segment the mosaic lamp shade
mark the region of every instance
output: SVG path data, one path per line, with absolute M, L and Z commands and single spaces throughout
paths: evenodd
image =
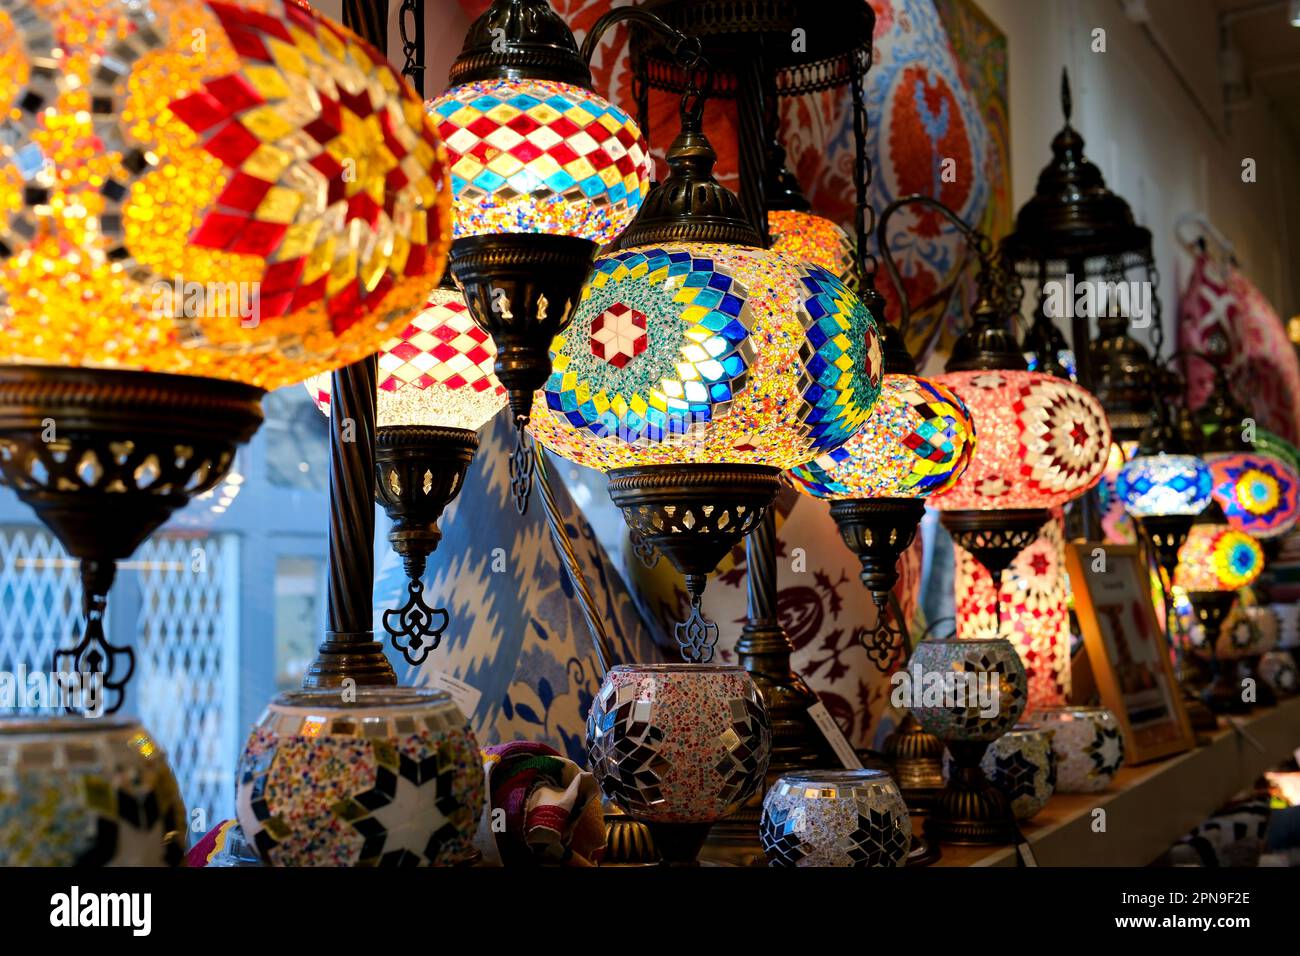
M 533 432 L 544 445 L 569 460 L 605 471 L 633 466 L 719 463 L 759 465 L 785 470 L 839 448 L 866 423 L 882 386 L 881 351 L 874 319 L 858 297 L 825 268 L 794 257 L 747 246 L 685 242 L 624 249 L 597 259 L 572 323 L 551 345 L 553 371 L 540 395 L 548 411 L 535 417 Z
M 446 145 L 454 197 L 454 237 L 507 233 L 538 233 L 587 239 L 603 244 L 615 239 L 631 222 L 648 191 L 654 167 L 644 135 L 626 112 L 582 85 L 539 78 L 495 78 L 454 86 L 428 104 L 429 113 Z
M 890 373 L 884 376 L 880 396 L 865 424 L 841 446 L 811 461 L 791 469 L 788 475 L 796 489 L 809 496 L 833 500 L 859 498 L 925 498 L 945 491 L 958 481 L 976 448 L 976 432 L 972 416 L 963 401 L 947 387 L 920 376 Z
M 416 314 L 397 335 L 383 343 L 378 356 L 377 411 L 379 427 L 400 426 L 421 426 L 478 430 L 507 405 L 506 391 L 492 371 L 497 351 L 491 338 L 474 321 L 461 294 L 453 289 L 439 288 L 429 294 L 423 310 Z M 304 384 L 320 410 L 328 415 L 331 391 L 331 374 L 314 376 Z
M 1220 505 L 1231 526 L 1256 538 L 1273 538 L 1284 534 L 1293 528 L 1300 514 L 1300 477 L 1293 466 L 1272 455 L 1249 452 L 1207 454 L 1206 461 L 1212 476 L 1214 500 Z
M 181 0 L 123 3 L 37 1 L 0 4 L 0 447 L 0 474 L 80 563 L 86 625 L 82 641 L 57 656 L 60 669 L 103 671 L 110 712 L 120 707 L 135 665 L 133 649 L 109 644 L 103 621 L 116 566 L 185 503 L 217 486 L 260 423 L 262 393 L 368 356 L 418 309 L 445 265 L 452 227 L 444 149 L 419 97 L 373 47 L 299 3 L 282 0 Z M 42 441 L 46 419 L 78 424 Z
M 97 367 L 203 376 L 273 389 L 367 356 L 418 307 L 443 267 L 450 237 L 450 199 L 443 147 L 416 94 L 379 53 L 350 32 L 296 3 L 276 0 L 92 4 L 47 1 L 0 8 L 0 294 L 0 364 Z
M 1137 455 L 1121 468 L 1116 479 L 1116 495 L 1130 515 L 1136 518 L 1175 516 L 1194 516 L 1200 514 L 1210 502 L 1213 488 L 1213 480 L 1210 470 L 1202 459 L 1195 455 L 1158 453 Z
M 768 209 L 768 229 L 771 240 L 770 248 L 774 251 L 792 255 L 821 266 L 857 291 L 855 242 L 843 228 L 832 220 L 809 211 L 797 209 Z
M 1188 592 L 1234 592 L 1253 583 L 1264 569 L 1264 555 L 1261 547 L 1252 536 L 1224 524 L 1216 523 L 1197 523 L 1192 526 L 1179 552 L 1174 584 Z
M 1099 481 L 1107 463 L 1111 444 L 1110 428 L 1100 403 L 1084 388 L 1054 376 L 1015 369 L 949 371 L 934 379 L 959 396 L 970 410 L 979 439 L 969 466 L 952 487 L 931 499 L 932 506 L 942 511 L 976 511 L 1055 508 L 1081 495 Z

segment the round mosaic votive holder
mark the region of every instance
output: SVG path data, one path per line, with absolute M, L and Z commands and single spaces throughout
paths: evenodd
M 1029 720 L 1034 726 L 1049 733 L 1056 762 L 1056 793 L 1088 793 L 1099 792 L 1107 788 L 1124 760 L 1124 740 L 1120 724 L 1111 711 L 1103 707 L 1068 706 L 1038 709 Z
M 1300 675 L 1297 671 L 1297 666 L 1291 654 L 1285 651 L 1273 650 L 1262 655 L 1256 669 L 1261 682 L 1269 688 L 1276 697 L 1287 697 L 1295 694 L 1300 688 Z
M 896 867 L 904 864 L 911 841 L 912 829 L 909 813 L 898 788 L 888 773 L 877 769 L 812 771 L 781 776 L 764 797 L 759 839 L 771 867 Z
M 712 824 L 736 811 L 762 788 L 772 746 L 769 717 L 750 675 L 739 666 L 702 664 L 633 664 L 611 667 L 591 707 L 587 725 L 589 765 L 606 795 L 630 816 L 648 824 L 664 864 L 693 864 Z
M 991 743 L 982 758 L 980 766 L 989 782 L 1005 795 L 1016 821 L 1027 821 L 1041 811 L 1055 791 L 1056 771 L 1050 736 L 1044 731 L 1024 725 L 1018 725 Z
M 59 717 L 50 719 L 0 718 L 0 866 L 173 866 L 181 864 L 188 844 L 187 819 L 181 795 L 162 749 L 137 721 L 114 718 Z
M 245 835 L 268 865 L 289 866 L 456 865 L 469 859 L 484 800 L 484 773 L 478 745 L 464 715 L 446 692 L 423 689 L 362 687 L 345 697 L 339 689 L 285 693 L 272 700 L 247 740 L 239 765 L 236 796 L 237 816 Z

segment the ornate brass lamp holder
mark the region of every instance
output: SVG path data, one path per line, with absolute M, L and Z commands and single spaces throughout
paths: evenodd
M 512 491 L 519 514 L 526 513 L 533 477 L 533 458 L 525 429 L 530 419 L 534 392 L 546 383 L 551 370 L 549 347 L 553 338 L 567 326 L 598 246 L 588 239 L 531 233 L 470 236 L 453 241 L 450 254 L 450 269 L 476 322 L 492 336 L 498 353 L 493 370 L 509 394 L 510 411 L 518 433 L 517 445 L 510 462 Z
M 375 457 L 376 497 L 394 523 L 388 537 L 394 551 L 401 556 L 408 581 L 408 600 L 402 607 L 384 611 L 383 624 L 393 643 L 411 666 L 419 666 L 439 644 L 450 619 L 445 609 L 431 607 L 424 601 L 422 577 L 428 556 L 436 549 L 442 535 L 437 524 L 446 506 L 458 495 L 479 442 L 477 433 L 468 429 L 421 426 L 386 426 L 378 429 Z
M 955 543 L 972 554 L 990 573 L 996 593 L 1000 595 L 1002 575 L 1019 553 L 1037 538 L 1039 532 L 1051 515 L 1047 509 L 1031 508 L 990 511 L 949 511 L 941 513 L 941 521 Z M 998 617 L 1000 626 L 1000 598 L 998 604 Z
M 608 474 L 608 489 L 613 503 L 621 509 L 627 525 L 668 559 L 684 575 L 691 606 L 689 618 L 675 627 L 675 635 L 684 659 L 699 663 L 711 662 L 719 633 L 717 625 L 703 616 L 700 606 L 708 575 L 731 549 L 760 521 L 779 490 L 779 470 L 768 466 L 733 464 L 678 464 L 612 469 Z
M 966 845 L 1005 844 L 1015 842 L 1018 835 L 1007 797 L 989 782 L 979 764 L 989 745 L 988 741 L 949 741 L 945 744 L 953 759 L 947 785 L 934 798 L 926 823 L 927 836 L 940 841 Z
M 1143 534 L 1149 541 L 1158 566 L 1163 573 L 1167 587 L 1173 580 L 1178 561 L 1178 553 L 1188 536 L 1195 517 L 1190 515 L 1150 515 L 1135 520 L 1140 524 Z
M 80 563 L 86 628 L 77 646 L 55 652 L 54 670 L 102 673 L 106 713 L 120 710 L 134 666 L 133 649 L 110 644 L 104 632 L 103 620 L 117 562 L 128 557 L 179 508 L 220 482 L 229 470 L 238 445 L 248 441 L 262 422 L 261 389 L 228 381 L 154 373 L 61 367 L 0 366 L 0 475 Z
M 1201 700 L 1216 714 L 1238 714 L 1248 712 L 1251 707 L 1244 700 L 1241 687 L 1235 678 L 1235 668 L 1225 666 L 1225 662 L 1219 658 L 1217 648 L 1224 622 L 1236 601 L 1236 593 L 1232 591 L 1188 591 L 1187 596 L 1197 620 L 1203 627 L 1210 662 L 1211 680 L 1201 691 Z

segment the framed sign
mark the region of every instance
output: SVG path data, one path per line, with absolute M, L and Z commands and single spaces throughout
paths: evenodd
M 1183 704 L 1181 688 L 1174 677 L 1168 643 L 1155 618 L 1148 567 L 1137 546 L 1096 542 L 1082 542 L 1067 545 L 1067 568 L 1076 611 L 1094 678 L 1104 705 L 1112 711 L 1123 726 L 1127 761 L 1137 764 L 1192 749 L 1196 740 Z

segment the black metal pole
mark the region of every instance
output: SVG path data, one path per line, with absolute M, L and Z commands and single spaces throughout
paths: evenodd
M 305 689 L 337 687 L 349 679 L 360 685 L 396 685 L 396 675 L 373 631 L 373 606 L 375 506 L 375 466 L 377 355 L 333 372 L 331 399 L 327 633 L 302 683 Z M 387 49 L 388 0 L 344 0 L 343 23 L 384 53 Z

